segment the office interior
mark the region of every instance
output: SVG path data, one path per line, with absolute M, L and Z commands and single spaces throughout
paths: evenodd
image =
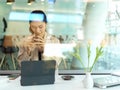
M 55 55 L 59 57 L 62 57 L 62 60 L 59 66 L 59 70 L 67 71 L 72 70 L 74 73 L 74 70 L 82 70 L 84 73 L 83 69 L 84 69 L 81 64 L 80 61 L 73 57 L 69 52 L 73 52 L 74 46 L 75 44 L 79 43 L 80 45 L 80 52 L 84 65 L 87 66 L 88 64 L 86 47 L 86 43 L 90 40 L 92 42 L 91 45 L 91 62 L 89 63 L 93 63 L 93 59 L 95 58 L 95 47 L 100 46 L 100 42 L 105 39 L 106 44 L 104 48 L 103 49 L 104 53 L 103 54 L 96 63 L 93 69 L 93 72 L 97 72 L 99 73 L 101 72 L 106 73 L 112 71 L 119 70 L 120 68 L 120 50 L 120 45 L 119 47 L 120 41 L 120 0 L 32 0 L 29 3 L 27 2 L 31 0 L 13 0 L 15 2 L 13 2 L 8 4 L 7 5 L 7 0 L 0 0 L 0 54 L 0 71 L 10 71 L 19 70 L 18 65 L 16 58 L 17 59 L 18 48 L 12 46 L 13 50 L 9 53 L 5 53 L 3 50 L 4 46 L 3 45 L 5 37 L 5 36 L 20 35 L 22 36 L 30 34 L 29 29 L 28 16 L 31 11 L 36 9 L 45 11 L 47 15 L 48 20 L 47 31 L 50 35 L 51 36 L 53 36 L 57 38 L 61 41 L 60 44 L 46 50 L 47 54 Z M 11 37 L 6 38 L 10 40 Z M 10 44 L 9 40 L 6 42 Z M 12 0 L 8 0 L 8 1 L 12 1 Z M 56 51 L 53 50 L 56 49 Z

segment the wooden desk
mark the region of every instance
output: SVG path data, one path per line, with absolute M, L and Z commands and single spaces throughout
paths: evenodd
M 20 77 L 14 80 L 8 80 L 7 76 L 0 76 L 0 85 L 1 83 L 0 88 L 0 90 L 10 90 L 8 89 L 15 90 L 120 90 L 120 86 L 111 87 L 111 88 L 102 89 L 95 87 L 91 89 L 87 89 L 83 87 L 82 82 L 83 77 L 84 79 L 84 75 L 74 75 L 74 79 L 66 81 L 61 78 L 61 75 L 59 75 L 56 82 L 54 83 L 56 84 L 46 85 L 42 85 L 28 86 L 21 86 L 20 83 Z M 92 77 L 101 77 L 98 75 L 94 76 Z

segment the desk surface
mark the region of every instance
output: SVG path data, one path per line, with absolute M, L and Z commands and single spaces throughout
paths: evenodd
M 13 90 L 101 90 L 100 88 L 95 87 L 91 89 L 87 89 L 83 87 L 82 82 L 83 77 L 84 79 L 84 75 L 75 75 L 73 79 L 72 80 L 68 80 L 67 82 L 67 80 L 63 80 L 61 77 L 61 75 L 59 75 L 56 82 L 54 83 L 56 84 L 46 85 L 42 85 L 28 86 L 21 86 L 20 83 L 20 77 L 18 77 L 18 78 L 14 80 L 10 80 L 6 77 L 8 76 L 0 76 L 0 90 L 10 90 L 8 89 Z M 105 90 L 120 90 L 120 86 L 114 86 L 116 87 L 111 87 L 106 89 L 102 89 Z M 100 76 L 98 75 L 94 76 L 93 77 L 93 78 L 96 77 Z

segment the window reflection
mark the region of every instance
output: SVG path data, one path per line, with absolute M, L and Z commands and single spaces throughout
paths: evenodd
M 80 3 L 75 3 L 75 5 L 70 4 L 71 6 L 66 7 L 65 3 L 64 3 L 61 11 L 55 11 L 54 7 L 61 7 L 59 6 L 52 6 L 53 10 L 49 11 L 51 6 L 48 6 L 48 9 L 45 9 L 46 12 L 48 17 L 48 22 L 47 31 L 50 35 L 49 36 L 50 39 L 55 37 L 59 39 L 60 40 L 60 44 L 52 45 L 54 44 L 47 44 L 45 48 L 45 55 L 47 56 L 54 55 L 62 57 L 63 61 L 60 64 L 59 69 L 63 70 L 68 69 L 75 70 L 79 69 L 79 70 L 83 69 L 80 65 L 80 61 L 76 60 L 71 56 L 69 54 L 73 49 L 75 44 L 79 43 L 80 42 L 84 42 L 90 39 L 94 41 L 97 44 L 101 39 L 105 39 L 107 41 L 108 45 L 104 49 L 104 55 L 100 58 L 99 59 L 94 68 L 95 71 L 112 70 L 118 70 L 120 69 L 119 65 L 120 53 L 119 54 L 120 45 L 119 47 L 120 41 L 120 30 L 119 32 L 120 26 L 120 10 L 119 3 L 118 1 L 114 2 L 110 0 L 108 0 L 108 2 L 101 1 L 95 2 L 81 2 L 79 6 L 78 4 Z M 20 10 L 15 10 L 15 5 L 11 6 L 9 6 L 0 2 L 0 11 L 3 13 L 0 13 L 0 62 L 1 64 L 4 53 L 3 55 L 2 49 L 3 39 L 5 35 L 9 35 L 11 36 L 18 35 L 22 36 L 19 38 L 25 37 L 25 36 L 30 34 L 31 33 L 26 31 L 28 31 L 28 18 L 29 12 L 32 10 L 27 10 L 22 8 L 22 6 Z M 4 64 L 1 69 L 13 70 L 14 68 L 12 64 L 12 62 L 9 57 L 8 55 L 5 59 Z M 5 33 L 4 31 L 4 25 L 2 21 L 3 17 L 6 19 L 8 25 L 6 31 Z M 17 51 L 13 54 L 17 57 Z M 43 7 L 45 4 L 40 8 L 44 9 Z M 74 10 L 73 11 L 70 9 L 74 8 Z M 16 61 L 16 65 L 17 67 L 17 63 Z M 19 8 L 21 5 L 20 3 Z M 25 6 L 25 5 L 26 4 L 22 5 Z M 73 3 L 71 0 L 70 1 Z M 61 2 L 63 1 L 58 1 Z

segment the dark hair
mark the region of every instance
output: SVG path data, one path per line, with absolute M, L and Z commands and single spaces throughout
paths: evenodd
M 35 10 L 31 12 L 29 18 L 29 22 L 36 21 L 42 21 L 46 23 L 47 23 L 47 17 L 45 13 L 41 10 Z

